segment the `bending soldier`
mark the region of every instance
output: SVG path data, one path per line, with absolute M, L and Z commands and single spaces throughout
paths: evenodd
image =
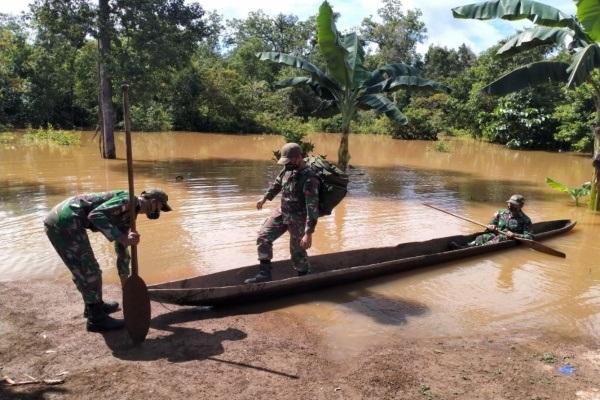
M 99 231 L 110 241 L 114 241 L 117 255 L 117 269 L 122 283 L 130 275 L 129 266 L 130 258 L 127 246 L 139 244 L 139 233 L 130 230 L 129 197 L 128 191 L 116 191 L 82 194 L 67 199 L 54 207 L 44 220 L 45 231 L 53 246 L 71 272 L 73 280 L 85 303 L 84 315 L 87 319 L 87 330 L 95 332 L 107 331 L 123 327 L 123 321 L 111 318 L 107 315 L 118 310 L 119 306 L 117 302 L 103 301 L 101 271 L 92 249 L 86 230 Z M 141 193 L 137 198 L 136 212 L 146 214 L 149 219 L 158 219 L 161 211 L 171 211 L 166 193 L 158 189 L 151 189 Z
M 257 283 L 271 280 L 271 260 L 273 256 L 273 242 L 287 231 L 290 235 L 290 252 L 293 265 L 299 276 L 310 274 L 310 267 L 306 250 L 312 246 L 312 235 L 315 229 L 319 215 L 319 182 L 312 169 L 307 166 L 303 158 L 300 146 L 295 143 L 286 143 L 281 150 L 281 156 L 277 163 L 285 166 L 279 175 L 256 205 L 257 209 L 261 210 L 266 200 L 271 201 L 281 190 L 281 207 L 275 210 L 272 214 L 263 224 L 259 232 L 257 242 L 258 258 L 260 262 L 260 270 L 254 278 L 247 279 L 244 283 Z

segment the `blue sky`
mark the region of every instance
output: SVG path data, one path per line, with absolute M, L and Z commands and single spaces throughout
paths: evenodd
M 525 26 L 527 22 L 520 22 L 460 20 L 452 19 L 450 8 L 470 3 L 470 0 L 404 0 L 402 4 L 404 9 L 420 8 L 423 13 L 423 18 L 428 30 L 428 36 L 427 41 L 419 46 L 419 51 L 424 52 L 430 44 L 440 45 L 452 48 L 465 43 L 478 53 L 505 37 L 515 32 L 517 28 Z M 273 15 L 280 13 L 294 14 L 303 19 L 316 13 L 322 0 L 256 0 L 252 1 L 228 0 L 197 0 L 207 10 L 215 10 L 226 19 L 235 18 L 243 18 L 251 11 L 261 9 L 268 14 Z M 364 17 L 370 15 L 377 16 L 377 9 L 381 6 L 381 2 L 377 0 L 329 0 L 335 11 L 341 13 L 341 17 L 338 23 L 338 28 L 342 30 L 349 29 L 359 25 Z M 0 13 L 18 13 L 27 9 L 28 0 L 0 0 Z M 575 2 L 568 0 L 545 0 L 544 3 L 556 7 L 569 14 L 575 14 Z

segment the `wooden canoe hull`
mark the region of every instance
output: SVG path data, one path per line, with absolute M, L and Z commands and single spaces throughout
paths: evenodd
M 149 295 L 152 300 L 166 303 L 184 305 L 208 305 L 241 304 L 281 296 L 301 293 L 329 286 L 343 284 L 389 274 L 447 262 L 518 246 L 519 242 L 511 241 L 456 250 L 447 250 L 450 240 L 464 245 L 478 234 L 464 236 L 453 236 L 418 242 L 403 243 L 396 246 L 346 251 L 309 257 L 313 273 L 302 277 L 297 277 L 289 260 L 273 262 L 273 281 L 255 284 L 243 284 L 244 280 L 255 275 L 258 270 L 258 264 L 201 276 L 148 286 Z M 536 240 L 541 240 L 568 232 L 575 226 L 575 222 L 568 220 L 558 220 L 533 224 L 533 230 Z

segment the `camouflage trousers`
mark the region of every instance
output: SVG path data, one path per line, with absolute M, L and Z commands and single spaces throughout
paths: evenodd
M 270 261 L 273 257 L 273 242 L 288 231 L 290 235 L 290 254 L 295 269 L 299 272 L 310 272 L 310 265 L 308 259 L 306 250 L 299 245 L 304 234 L 306 217 L 288 217 L 285 222 L 281 211 L 277 210 L 268 218 L 264 222 L 259 232 L 257 240 L 258 259 L 261 261 Z
M 493 244 L 509 240 L 507 236 L 501 234 L 489 233 L 486 233 L 479 235 L 472 241 L 468 243 L 468 246 L 479 246 L 489 244 Z
M 72 226 L 68 228 L 45 223 L 45 230 L 48 237 L 53 246 L 63 261 L 71 272 L 73 281 L 81 294 L 86 304 L 93 304 L 102 301 L 102 279 L 100 267 L 93 253 L 86 230 L 82 227 L 77 227 L 78 223 L 74 222 Z

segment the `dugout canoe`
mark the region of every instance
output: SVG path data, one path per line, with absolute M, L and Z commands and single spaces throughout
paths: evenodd
M 311 256 L 310 261 L 314 273 L 301 277 L 296 276 L 289 260 L 273 262 L 273 281 L 255 284 L 243 284 L 244 280 L 255 275 L 258 270 L 258 265 L 252 265 L 211 274 L 158 284 L 148 286 L 150 299 L 158 302 L 182 305 L 210 305 L 243 304 L 248 302 L 311 291 L 323 287 L 337 285 L 427 266 L 493 252 L 519 246 L 517 241 L 509 241 L 477 247 L 449 250 L 449 243 L 453 241 L 459 244 L 465 244 L 481 233 L 452 236 L 417 242 L 403 243 L 396 246 L 354 250 Z M 556 220 L 536 223 L 532 227 L 535 240 L 541 240 L 569 232 L 577 222 L 569 220 Z M 532 251 L 532 257 L 546 257 L 546 255 Z

